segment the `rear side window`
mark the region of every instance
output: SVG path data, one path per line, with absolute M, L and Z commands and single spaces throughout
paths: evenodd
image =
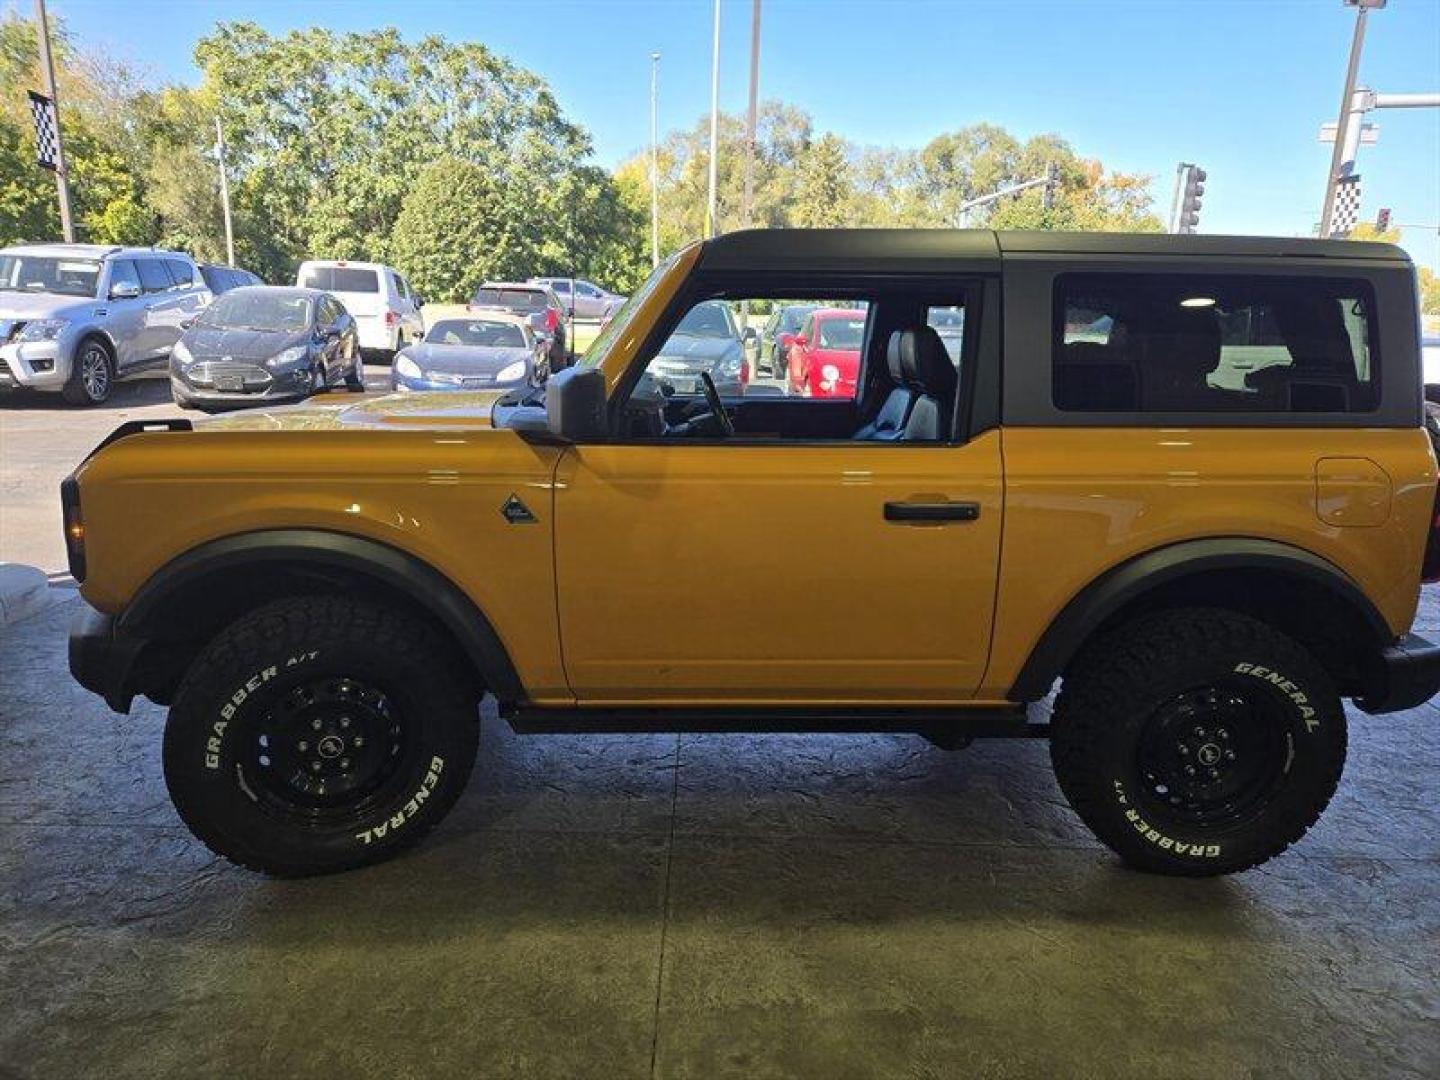
M 1376 411 L 1379 402 L 1373 294 L 1365 282 L 1322 278 L 1274 278 L 1155 274 L 1073 274 L 1057 278 L 1051 395 L 1058 410 L 1089 412 L 1177 412 L 1360 413 Z
M 476 291 L 473 301 L 473 306 L 486 307 L 498 307 L 521 312 L 537 312 L 545 310 L 548 305 L 546 292 L 539 289 L 530 290 L 522 289 L 499 289 L 482 287 Z
M 164 264 L 161 260 L 152 258 L 142 258 L 135 261 L 141 283 L 146 293 L 163 292 L 173 287 L 173 281 Z
M 194 274 L 191 264 L 179 259 L 166 259 L 165 263 L 175 287 L 180 288 L 187 288 L 194 285 Z
M 303 287 L 326 291 L 354 293 L 378 293 L 380 288 L 378 275 L 374 269 L 334 266 L 312 266 L 305 270 L 299 283 Z

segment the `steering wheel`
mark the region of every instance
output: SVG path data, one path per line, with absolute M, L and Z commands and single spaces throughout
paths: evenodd
M 735 429 L 731 419 L 724 409 L 723 404 L 713 379 L 709 372 L 702 371 L 699 376 L 706 401 L 711 413 L 715 418 L 724 436 L 728 438 L 735 436 Z

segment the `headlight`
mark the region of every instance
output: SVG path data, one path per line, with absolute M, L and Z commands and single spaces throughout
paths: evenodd
M 69 324 L 68 320 L 60 319 L 42 319 L 29 321 L 16 337 L 18 341 L 43 341 L 52 340 L 59 336 Z
M 396 357 L 393 367 L 398 374 L 404 377 L 418 380 L 423 378 L 423 374 L 419 366 L 409 355 L 402 353 Z
M 265 361 L 267 367 L 275 368 L 281 367 L 301 361 L 306 357 L 307 351 L 306 346 L 294 346 L 274 355 Z
M 495 377 L 495 382 L 511 382 L 516 381 L 524 377 L 526 369 L 526 363 L 522 360 L 513 363 L 500 370 Z
M 174 345 L 171 352 L 171 360 L 181 365 L 189 365 L 193 360 L 193 356 L 182 339 Z
M 744 362 L 743 351 L 737 351 L 724 356 L 716 367 L 717 372 L 724 375 L 731 375 L 738 374 Z
M 832 364 L 827 364 L 822 366 L 821 372 L 823 380 L 832 383 L 837 382 L 840 376 L 839 368 Z

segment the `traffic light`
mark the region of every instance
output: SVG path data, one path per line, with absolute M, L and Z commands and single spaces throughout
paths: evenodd
M 1048 211 L 1054 207 L 1056 190 L 1059 179 L 1059 171 L 1056 163 L 1052 162 L 1047 165 L 1046 172 L 1046 181 L 1043 189 L 1042 204 L 1043 208 Z
M 1189 165 L 1184 183 L 1176 232 L 1181 233 L 1194 233 L 1198 224 L 1207 175 L 1203 169 L 1196 165 Z
M 1378 212 L 1376 222 L 1376 230 L 1381 233 L 1387 232 L 1390 228 L 1391 216 L 1391 208 L 1381 208 Z

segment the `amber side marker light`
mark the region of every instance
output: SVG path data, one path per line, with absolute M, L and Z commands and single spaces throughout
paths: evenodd
M 85 546 L 85 527 L 79 499 L 78 483 L 71 477 L 62 482 L 61 491 L 63 522 L 68 564 L 71 575 L 78 584 L 84 581 L 86 569 Z

